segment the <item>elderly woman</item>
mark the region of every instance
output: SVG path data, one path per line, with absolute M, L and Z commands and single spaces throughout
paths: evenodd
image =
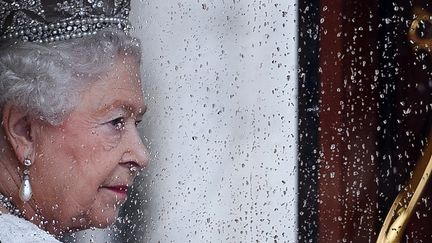
M 0 33 L 0 102 L 1 112 L 0 147 L 0 242 L 59 242 L 55 239 L 63 233 L 95 227 L 105 227 L 113 223 L 137 172 L 148 164 L 148 155 L 137 130 L 137 126 L 146 110 L 141 89 L 140 74 L 140 43 L 126 33 L 129 2 L 121 1 L 46 1 L 30 1 L 10 2 L 2 0 L 0 4 L 0 22 L 2 29 Z

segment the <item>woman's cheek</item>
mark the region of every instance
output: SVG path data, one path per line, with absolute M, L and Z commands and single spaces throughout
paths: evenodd
M 109 125 L 106 125 L 95 131 L 95 135 L 97 136 L 97 139 L 102 146 L 103 150 L 108 151 L 109 151 L 115 148 L 119 145 L 122 138 L 122 130 L 119 130 L 112 127 L 109 127 Z

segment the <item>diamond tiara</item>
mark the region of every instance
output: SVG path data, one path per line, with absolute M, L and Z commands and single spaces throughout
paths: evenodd
M 25 41 L 44 43 L 81 37 L 93 34 L 102 29 L 109 28 L 116 28 L 128 33 L 131 27 L 128 19 L 130 8 L 130 0 L 56 0 L 0 0 L 0 41 L 12 39 L 17 39 Z

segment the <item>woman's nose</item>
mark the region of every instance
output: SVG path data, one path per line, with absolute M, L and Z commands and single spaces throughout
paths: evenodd
M 148 165 L 149 161 L 149 153 L 140 136 L 139 132 L 136 128 L 135 131 L 127 138 L 127 151 L 130 157 L 128 160 L 136 162 L 141 168 L 140 169 L 145 167 Z

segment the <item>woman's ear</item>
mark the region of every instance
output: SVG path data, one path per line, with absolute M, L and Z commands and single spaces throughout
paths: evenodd
M 27 158 L 33 160 L 34 144 L 32 137 L 30 120 L 27 114 L 21 109 L 17 107 L 12 105 L 7 104 L 3 107 L 2 118 L 2 123 L 4 130 L 5 135 L 9 142 L 20 164 Z

